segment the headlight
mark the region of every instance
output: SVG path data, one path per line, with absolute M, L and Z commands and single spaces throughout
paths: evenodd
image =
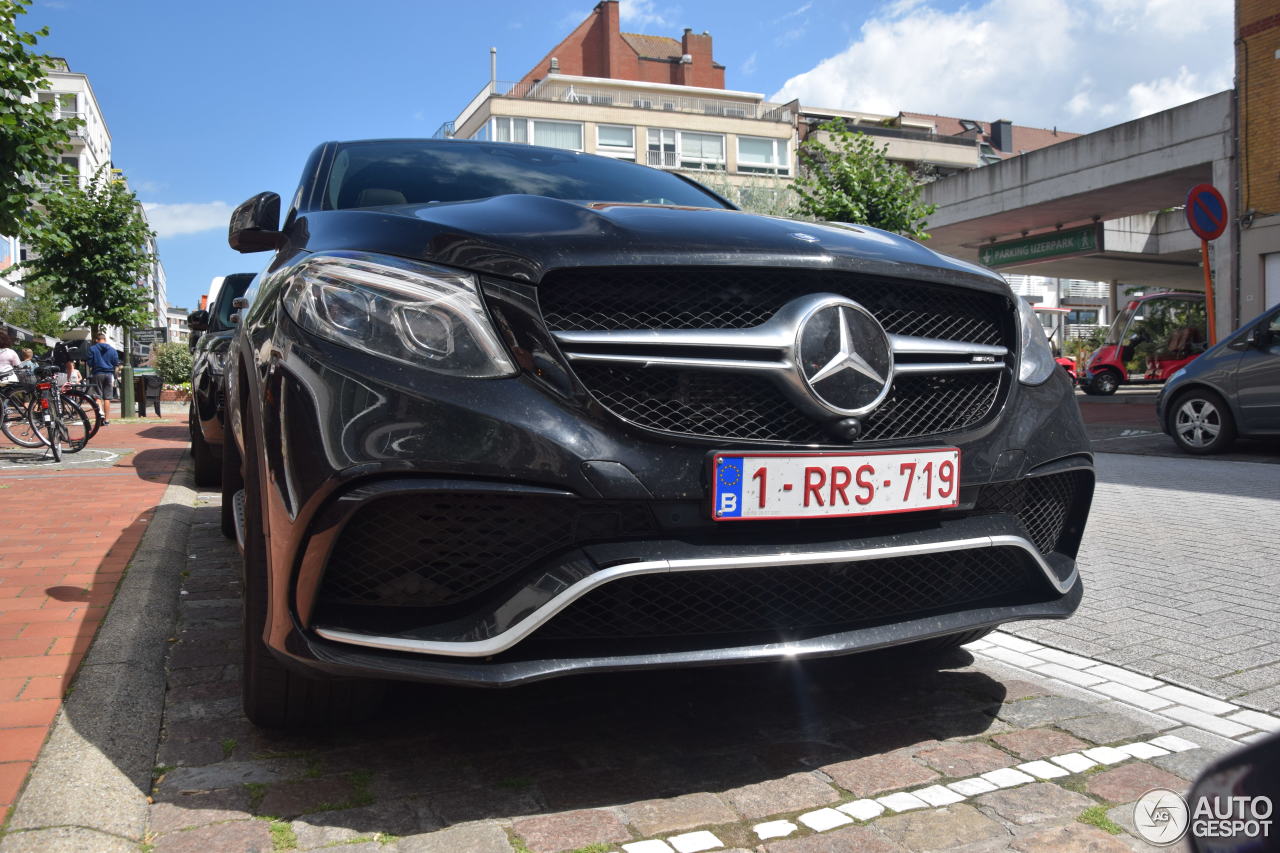
M 1021 349 L 1019 365 L 1019 380 L 1025 384 L 1032 385 L 1041 384 L 1049 378 L 1057 366 L 1044 329 L 1031 306 L 1024 299 L 1015 295 L 1018 306 L 1020 321 L 1020 337 Z
M 472 378 L 494 378 L 518 373 L 490 324 L 473 277 L 465 273 L 391 257 L 354 253 L 334 252 L 311 256 L 291 270 L 284 303 L 291 316 L 306 330 L 339 344 L 448 375 Z

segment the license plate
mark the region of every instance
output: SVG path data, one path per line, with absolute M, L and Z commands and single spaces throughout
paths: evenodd
M 955 448 L 869 453 L 760 454 L 717 453 L 713 457 L 712 513 L 715 520 L 786 519 L 888 514 L 954 507 L 959 504 L 960 452 Z

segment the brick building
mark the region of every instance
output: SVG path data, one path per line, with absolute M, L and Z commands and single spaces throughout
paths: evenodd
M 1236 0 L 1236 54 L 1238 166 L 1239 173 L 1237 205 L 1239 229 L 1239 288 L 1244 294 L 1260 293 L 1266 306 L 1280 305 L 1280 135 L 1277 131 L 1280 126 L 1280 13 L 1274 0 Z

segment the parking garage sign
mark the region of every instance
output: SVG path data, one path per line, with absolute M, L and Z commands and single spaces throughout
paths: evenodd
M 1214 240 L 1224 232 L 1227 222 L 1227 208 L 1224 198 L 1218 190 L 1210 184 L 1205 183 L 1194 186 L 1188 193 L 1185 210 L 1186 217 L 1191 230 L 1204 241 Z
M 1015 240 L 988 244 L 979 248 L 979 260 L 984 266 L 995 267 L 1032 263 L 1069 257 L 1095 254 L 1104 250 L 1102 227 L 1100 223 L 1083 227 L 1059 230 Z

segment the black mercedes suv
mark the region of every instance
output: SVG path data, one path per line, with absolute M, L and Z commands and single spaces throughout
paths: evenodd
M 235 250 L 275 252 L 246 294 L 226 361 L 229 432 L 223 455 L 223 499 L 234 507 L 245 560 L 245 711 L 259 725 L 335 720 L 363 707 L 381 678 L 498 687 L 580 672 L 822 657 L 914 642 L 921 650 L 967 641 L 1006 621 L 1068 617 L 1082 598 L 1075 559 L 1095 484 L 1091 456 L 1069 380 L 1056 365 L 1037 317 L 998 275 L 873 228 L 751 215 L 681 175 L 595 156 L 519 144 L 383 139 L 323 144 L 312 153 L 282 224 L 278 195 L 261 193 L 233 213 L 228 240 Z

